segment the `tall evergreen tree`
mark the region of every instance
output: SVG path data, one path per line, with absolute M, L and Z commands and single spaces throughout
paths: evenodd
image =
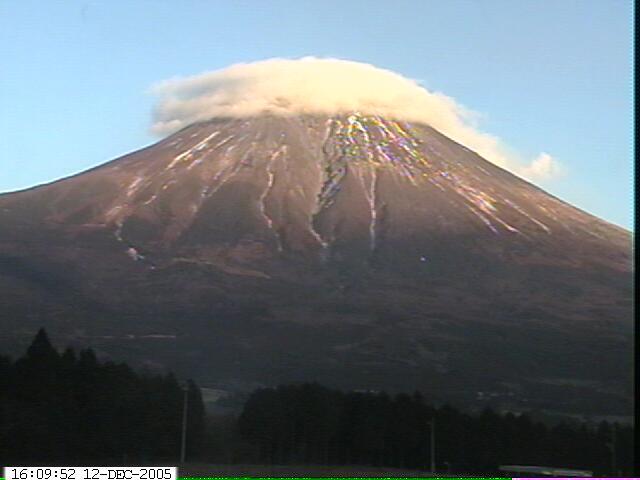
M 91 349 L 82 350 L 77 356 L 70 347 L 60 357 L 51 344 L 44 330 L 40 330 L 25 355 L 14 363 L 0 356 L 0 458 L 16 462 L 126 460 L 177 459 L 179 454 L 182 393 L 174 376 L 138 375 L 126 365 L 99 361 Z M 203 406 L 197 385 L 191 381 L 190 386 L 193 403 L 189 426 L 198 439 L 204 420 Z
M 51 362 L 58 359 L 58 354 L 51 344 L 44 328 L 40 328 L 30 346 L 28 347 L 25 360 L 40 364 L 45 366 L 45 362 Z

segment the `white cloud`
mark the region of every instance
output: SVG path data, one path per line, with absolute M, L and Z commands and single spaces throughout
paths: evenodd
M 367 64 L 344 60 L 307 57 L 298 60 L 272 59 L 244 64 L 238 64 L 219 70 L 184 78 L 174 78 L 155 85 L 151 90 L 160 98 L 154 112 L 153 132 L 163 135 L 171 133 L 192 123 L 218 117 L 250 117 L 268 112 L 275 115 L 334 114 L 357 111 L 363 114 L 376 114 L 395 119 L 425 123 L 501 167 L 532 180 L 550 178 L 561 170 L 554 158 L 544 153 L 527 166 L 510 152 L 498 138 L 476 128 L 477 115 L 441 92 L 430 92 L 414 81 L 396 73 Z
M 528 165 L 520 169 L 519 174 L 525 178 L 533 181 L 553 179 L 563 175 L 565 171 L 564 167 L 560 164 L 550 155 L 548 153 L 542 152 Z

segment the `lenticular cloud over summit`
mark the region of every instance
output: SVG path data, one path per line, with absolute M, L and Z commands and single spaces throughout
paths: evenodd
M 526 165 L 507 150 L 498 138 L 478 130 L 474 124 L 475 114 L 458 103 L 454 99 L 439 92 L 430 92 L 415 81 L 388 70 L 368 64 L 344 60 L 307 57 L 298 60 L 272 59 L 244 64 L 236 64 L 223 69 L 188 77 L 171 79 L 155 85 L 151 90 L 160 98 L 154 112 L 153 132 L 163 135 L 174 132 L 193 123 L 217 117 L 251 117 L 266 114 L 289 116 L 311 114 L 333 115 L 353 112 L 427 124 L 501 167 L 532 180 L 549 179 L 549 172 L 562 171 L 550 165 L 558 163 L 546 153 L 544 175 L 537 175 L 541 170 L 534 165 Z

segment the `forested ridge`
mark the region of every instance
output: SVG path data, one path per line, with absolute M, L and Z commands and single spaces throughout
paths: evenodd
M 69 347 L 60 355 L 50 343 L 45 332 L 41 329 L 23 357 L 13 362 L 8 357 L 0 357 L 0 460 L 14 462 L 23 461 L 147 461 L 157 459 L 170 459 L 176 461 L 180 447 L 180 437 L 184 392 L 174 375 L 138 374 L 125 364 L 99 361 L 91 348 L 76 352 Z M 204 409 L 199 389 L 193 382 L 188 382 L 189 402 L 188 429 L 190 433 L 188 453 L 198 452 L 204 435 Z
M 256 391 L 248 400 L 238 421 L 239 433 L 253 445 L 257 461 L 265 463 L 284 463 L 353 464 L 429 470 L 431 465 L 431 424 L 435 424 L 435 465 L 439 472 L 478 473 L 498 473 L 498 465 L 533 465 L 590 470 L 598 474 L 631 473 L 633 466 L 633 431 L 631 427 L 602 423 L 594 428 L 582 423 L 561 423 L 552 427 L 531 420 L 527 415 L 498 414 L 486 408 L 480 415 L 467 415 L 447 405 L 437 408 L 427 404 L 420 393 L 391 395 L 381 392 L 340 392 L 314 384 L 284 386 Z M 616 450 L 614 460 L 612 448 Z
M 596 426 L 575 422 L 550 425 L 532 421 L 527 415 L 499 414 L 488 409 L 477 415 L 467 414 L 447 405 L 436 407 L 428 404 L 420 393 L 390 395 L 383 392 L 344 392 L 309 383 L 258 389 L 249 396 L 240 415 L 206 416 L 200 388 L 190 380 L 181 385 L 172 374 L 138 373 L 125 364 L 98 360 L 91 349 L 76 351 L 70 348 L 59 354 L 41 329 L 23 357 L 15 360 L 0 355 L 0 460 L 11 463 L 38 462 L 65 463 L 97 461 L 112 463 L 166 462 L 176 464 L 179 458 L 185 384 L 188 391 L 187 460 L 208 463 L 283 465 L 353 465 L 423 470 L 430 470 L 433 461 L 438 472 L 469 474 L 498 474 L 498 466 L 507 464 L 530 465 L 592 470 L 596 475 L 630 475 L 633 471 L 633 431 L 631 427 L 603 422 Z

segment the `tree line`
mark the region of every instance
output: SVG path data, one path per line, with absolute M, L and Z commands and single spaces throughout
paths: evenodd
M 434 458 L 438 472 L 497 474 L 499 465 L 532 465 L 591 470 L 598 474 L 630 474 L 633 468 L 633 432 L 631 427 L 616 426 L 603 422 L 595 429 L 583 424 L 562 423 L 553 427 L 534 422 L 526 415 L 500 415 L 488 409 L 478 415 L 468 415 L 448 406 L 436 408 L 425 403 L 420 393 L 391 396 L 385 393 L 359 392 L 344 393 L 315 384 L 301 384 L 258 390 L 249 397 L 237 424 L 241 436 L 252 445 L 256 461 L 263 463 L 301 464 L 361 465 L 429 470 L 431 465 L 431 421 L 435 424 Z M 616 450 L 614 463 L 612 448 Z
M 468 414 L 446 405 L 438 407 L 427 404 L 420 393 L 390 395 L 383 392 L 344 392 L 313 384 L 296 384 L 256 390 L 248 397 L 240 415 L 206 416 L 200 389 L 191 380 L 188 384 L 187 460 L 207 463 L 353 465 L 429 470 L 433 460 L 438 471 L 465 474 L 498 474 L 498 465 L 534 465 L 591 470 L 597 475 L 628 474 L 633 472 L 633 428 L 603 422 L 595 428 L 582 423 L 562 423 L 552 426 L 533 421 L 526 415 L 498 414 L 488 409 L 478 415 Z M 91 349 L 58 353 L 41 329 L 23 357 L 15 360 L 0 355 L 0 460 L 13 463 L 43 462 L 72 464 L 83 461 L 133 464 L 139 462 L 165 461 L 175 465 L 179 459 L 184 392 L 174 375 L 139 374 L 124 363 L 100 362 Z
M 44 330 L 40 330 L 23 357 L 13 361 L 7 357 L 0 356 L 0 458 L 4 461 L 18 462 L 31 461 L 45 462 L 92 461 L 132 462 L 159 459 L 172 459 L 176 463 L 180 450 L 184 392 L 174 375 L 139 375 L 124 363 L 99 362 L 91 348 L 76 352 L 69 347 L 61 355 L 52 346 Z M 192 455 L 199 453 L 204 435 L 204 407 L 199 388 L 192 382 L 188 382 L 189 406 L 187 451 Z

